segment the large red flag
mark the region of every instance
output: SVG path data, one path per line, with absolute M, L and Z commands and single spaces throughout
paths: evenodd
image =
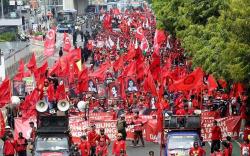
M 156 28 L 154 39 L 154 45 L 157 44 L 162 45 L 162 43 L 164 43 L 166 39 L 166 36 L 164 30 L 157 30 Z
M 132 76 L 135 76 L 136 74 L 136 61 L 131 62 L 126 68 L 125 68 L 123 73 L 121 74 L 126 77 Z
M 227 82 L 223 79 L 219 79 L 218 81 L 219 85 L 223 88 L 226 88 L 227 86 Z
M 9 79 L 7 78 L 5 78 L 5 79 L 0 86 L 0 107 L 3 107 L 4 105 L 9 103 L 11 99 L 11 83 Z
M 22 119 L 25 120 L 26 120 L 33 116 L 36 116 L 37 111 L 36 110 L 36 104 L 39 100 L 40 98 L 40 94 L 38 90 L 36 89 L 34 89 L 31 94 L 25 97 L 25 101 L 20 105 L 20 109 L 22 110 Z
M 192 73 L 186 76 L 186 77 L 174 82 L 173 84 L 169 86 L 169 88 L 170 90 L 185 91 L 196 89 L 200 87 L 202 87 L 203 83 L 203 72 L 201 68 L 196 68 Z
M 117 71 L 121 68 L 122 68 L 124 64 L 124 60 L 122 59 L 124 59 L 124 55 L 123 55 L 119 57 L 119 59 L 114 62 L 113 65 L 114 70 Z
M 5 132 L 5 120 L 3 116 L 2 111 L 0 111 L 0 137 L 2 138 L 4 136 Z
M 56 33 L 54 29 L 50 29 L 47 34 L 46 37 L 44 44 L 44 56 L 52 56 L 54 54 L 55 50 L 55 37 Z
M 214 75 L 209 75 L 208 78 L 208 90 L 210 91 L 215 90 L 218 86 L 216 81 L 213 76 Z
M 32 72 L 34 72 L 35 71 L 37 67 L 36 62 L 35 54 L 33 52 L 32 56 L 29 61 L 27 65 L 26 65 L 28 69 Z
M 144 81 L 144 90 L 147 92 L 149 92 L 156 97 L 158 97 L 158 96 L 154 80 L 152 75 L 150 71 L 148 70 L 147 76 L 145 80 Z
M 54 86 L 55 85 L 51 84 L 48 86 L 47 92 L 48 96 L 48 100 L 51 101 L 55 100 L 54 97 L 55 97 Z
M 64 44 L 63 49 L 65 52 L 69 52 L 71 48 L 71 42 L 69 37 L 67 33 L 64 32 L 64 40 L 63 38 Z
M 77 61 L 81 59 L 81 49 L 79 48 L 75 49 L 74 49 L 69 52 L 71 53 L 68 53 L 67 58 L 69 62 L 73 62 L 72 63 Z
M 65 88 L 64 84 L 62 84 L 57 87 L 56 96 L 57 100 L 62 100 L 66 99 L 66 95 Z
M 136 31 L 136 34 L 135 36 L 139 41 L 143 41 L 141 40 L 146 37 L 144 35 L 144 31 L 142 27 L 143 26 L 139 26 Z
M 107 30 L 111 29 L 111 23 L 112 19 L 110 15 L 111 14 L 106 14 L 103 19 L 103 25 L 104 29 L 108 29 Z
M 61 72 L 62 68 L 61 70 L 61 64 L 59 60 L 58 60 L 51 69 L 49 74 L 52 75 L 52 74 L 56 74 L 58 76 Z
M 35 79 L 37 80 L 43 77 L 45 77 L 45 74 L 47 70 L 48 66 L 48 62 L 46 61 L 45 61 L 42 66 L 37 69 L 34 73 Z
M 24 71 L 24 67 L 25 67 L 23 59 L 20 59 L 19 64 L 18 72 L 23 73 Z

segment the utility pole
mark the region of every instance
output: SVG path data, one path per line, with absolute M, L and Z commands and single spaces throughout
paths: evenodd
M 4 14 L 3 5 L 3 0 L 1 0 L 1 10 L 2 16 L 0 17 L 4 18 Z

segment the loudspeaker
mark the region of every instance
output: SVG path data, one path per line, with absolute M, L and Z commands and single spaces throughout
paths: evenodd
M 63 111 L 63 112 L 68 110 L 70 106 L 69 102 L 65 100 L 60 100 L 57 104 L 57 106 L 58 110 Z
M 43 100 L 41 100 L 37 102 L 36 106 L 36 110 L 39 112 L 44 112 L 48 110 L 48 104 Z

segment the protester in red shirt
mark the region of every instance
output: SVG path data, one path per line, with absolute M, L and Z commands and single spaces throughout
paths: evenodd
M 222 139 L 222 135 L 220 127 L 217 125 L 217 121 L 216 120 L 213 122 L 214 126 L 212 128 L 212 132 L 211 130 L 212 135 L 211 139 L 212 141 L 211 148 L 211 152 L 212 154 L 215 150 L 213 149 L 217 148 L 220 149 L 220 140 Z
M 88 140 L 90 144 L 91 148 L 90 146 L 90 156 L 95 156 L 96 146 L 96 140 L 98 136 L 98 135 L 95 130 L 96 128 L 95 124 L 94 126 L 93 124 L 91 127 L 91 130 L 88 134 Z
M 108 146 L 106 144 L 106 139 L 104 138 L 100 138 L 99 142 L 96 148 L 96 155 L 99 156 L 108 156 Z
M 124 156 L 125 153 L 126 155 L 126 143 L 123 139 L 122 141 L 122 134 L 120 133 L 118 133 L 117 138 L 118 139 L 114 141 L 112 150 L 112 154 L 115 156 L 122 156 L 123 153 L 123 156 Z
M 110 145 L 111 141 L 109 137 L 103 132 L 105 132 L 104 128 L 101 128 L 100 130 L 100 134 L 97 136 L 96 141 L 100 142 L 101 139 L 105 139 L 104 140 L 105 145 Z
M 4 142 L 3 148 L 3 152 L 4 156 L 14 156 L 16 151 L 15 150 L 15 145 L 16 147 L 15 142 L 13 136 L 13 134 L 9 134 Z
M 90 152 L 90 144 L 87 140 L 86 134 L 85 136 L 84 134 L 81 138 L 81 142 L 79 146 L 79 148 L 81 152 L 81 156 L 89 156 Z
M 142 134 L 143 128 L 143 124 L 142 120 L 139 116 L 139 111 L 136 111 L 134 115 L 134 117 L 131 124 L 135 125 L 134 126 L 134 138 L 133 142 L 134 146 L 138 145 L 139 141 L 139 139 L 141 140 L 143 148 L 145 145 L 144 146 L 143 132 Z
M 176 115 L 182 116 L 183 115 L 192 115 L 194 113 L 193 110 L 189 109 L 188 106 L 189 105 L 184 105 L 184 109 L 180 109 L 176 111 Z
M 230 148 L 228 143 L 224 141 L 222 142 L 223 150 L 223 156 L 230 156 Z
M 250 126 L 248 125 L 246 125 L 246 126 L 243 133 L 243 140 L 247 140 L 248 139 L 248 135 L 250 135 Z
M 26 151 L 28 143 L 26 138 L 25 140 L 24 136 L 23 138 L 23 133 L 21 132 L 19 132 L 18 136 L 19 134 L 19 136 L 17 140 L 15 140 L 15 142 L 16 148 L 15 146 L 16 151 L 18 154 L 18 156 L 25 156 L 27 155 L 27 151 Z
M 198 142 L 194 142 L 193 146 L 190 150 L 189 152 L 189 156 L 205 156 L 205 152 L 204 151 L 198 144 Z
M 31 129 L 30 138 L 32 144 L 33 144 L 35 140 L 36 136 L 36 127 L 34 126 L 34 122 L 29 122 L 29 124 L 32 130 Z
M 241 149 L 241 156 L 250 156 L 250 151 L 249 140 L 247 139 L 245 140 L 244 141 L 241 145 L 240 147 Z

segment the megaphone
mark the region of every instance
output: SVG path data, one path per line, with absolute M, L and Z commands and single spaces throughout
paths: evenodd
M 79 111 L 84 112 L 86 108 L 87 110 L 88 106 L 88 102 L 86 101 L 79 101 L 77 105 L 77 106 L 79 110 Z
M 43 100 L 41 100 L 37 102 L 36 106 L 36 110 L 39 112 L 44 112 L 48 110 L 48 104 Z
M 20 104 L 20 98 L 17 96 L 12 96 L 11 98 L 11 102 L 13 105 L 17 105 Z
M 57 104 L 58 111 L 59 110 L 63 112 L 66 111 L 70 108 L 70 104 L 69 103 L 67 100 L 60 100 Z

